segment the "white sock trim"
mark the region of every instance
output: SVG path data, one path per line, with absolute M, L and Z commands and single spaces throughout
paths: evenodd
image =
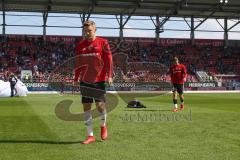
M 85 123 L 87 127 L 87 132 L 88 136 L 93 136 L 93 129 L 92 118 L 91 111 L 87 111 L 84 113 Z
M 100 118 L 99 116 L 100 120 L 100 126 L 105 126 L 106 125 L 107 113 L 105 109 L 103 112 L 99 112 L 100 114 Z
M 178 105 L 176 104 L 174 104 L 174 108 L 178 108 Z

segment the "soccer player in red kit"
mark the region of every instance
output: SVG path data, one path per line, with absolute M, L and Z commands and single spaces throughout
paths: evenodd
M 179 94 L 180 102 L 181 100 L 180 110 L 183 110 L 184 108 L 184 95 L 183 97 L 184 82 L 186 82 L 187 75 L 187 71 L 185 65 L 180 63 L 177 57 L 174 57 L 173 61 L 174 61 L 172 66 L 170 68 L 169 72 L 171 77 L 171 81 L 173 86 L 173 101 L 174 105 L 173 112 L 178 112 L 177 97 L 177 93 Z
M 84 116 L 87 128 L 87 133 L 88 135 L 86 140 L 81 143 L 87 144 L 95 142 L 95 138 L 93 134 L 93 128 L 91 110 L 92 103 L 95 101 L 96 107 L 100 114 L 101 139 L 103 140 L 107 139 L 108 134 L 107 133 L 106 118 L 106 114 L 105 98 L 106 94 L 105 87 L 105 82 L 108 82 L 111 86 L 113 82 L 112 77 L 113 64 L 112 63 L 112 56 L 109 45 L 107 40 L 96 36 L 96 27 L 95 22 L 91 21 L 86 21 L 83 25 L 84 29 L 85 37 L 76 47 L 76 51 L 77 55 L 76 57 L 77 63 L 76 61 L 75 67 L 74 82 L 80 81 L 80 91 L 82 95 L 82 102 L 84 110 Z

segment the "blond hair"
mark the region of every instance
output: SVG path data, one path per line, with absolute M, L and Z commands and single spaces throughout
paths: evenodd
M 96 25 L 94 21 L 87 20 L 89 21 L 85 21 L 83 25 L 85 27 L 92 26 L 96 28 Z
M 179 61 L 178 57 L 175 57 L 173 58 L 174 62 L 175 62 Z

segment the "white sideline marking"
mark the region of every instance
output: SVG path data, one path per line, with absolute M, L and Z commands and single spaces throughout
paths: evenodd
M 184 91 L 184 93 L 210 93 L 216 94 L 217 93 L 240 93 L 240 90 L 222 90 L 218 91 Z M 107 93 L 117 94 L 118 93 L 173 93 L 170 91 L 107 91 Z M 31 91 L 33 92 L 28 92 L 28 94 L 59 94 L 59 92 L 53 91 Z

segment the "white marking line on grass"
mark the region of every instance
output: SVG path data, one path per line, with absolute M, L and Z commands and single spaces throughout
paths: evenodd
M 120 93 L 131 93 L 129 94 L 134 93 L 164 93 L 168 94 L 173 92 L 171 91 L 167 91 L 169 92 L 163 91 L 107 91 L 107 93 L 117 94 Z M 240 93 L 240 90 L 231 90 L 227 91 L 225 90 L 222 90 L 218 91 L 184 91 L 184 93 Z M 27 93 L 29 94 L 59 94 L 59 92 L 53 91 L 33 91 L 31 92 Z

